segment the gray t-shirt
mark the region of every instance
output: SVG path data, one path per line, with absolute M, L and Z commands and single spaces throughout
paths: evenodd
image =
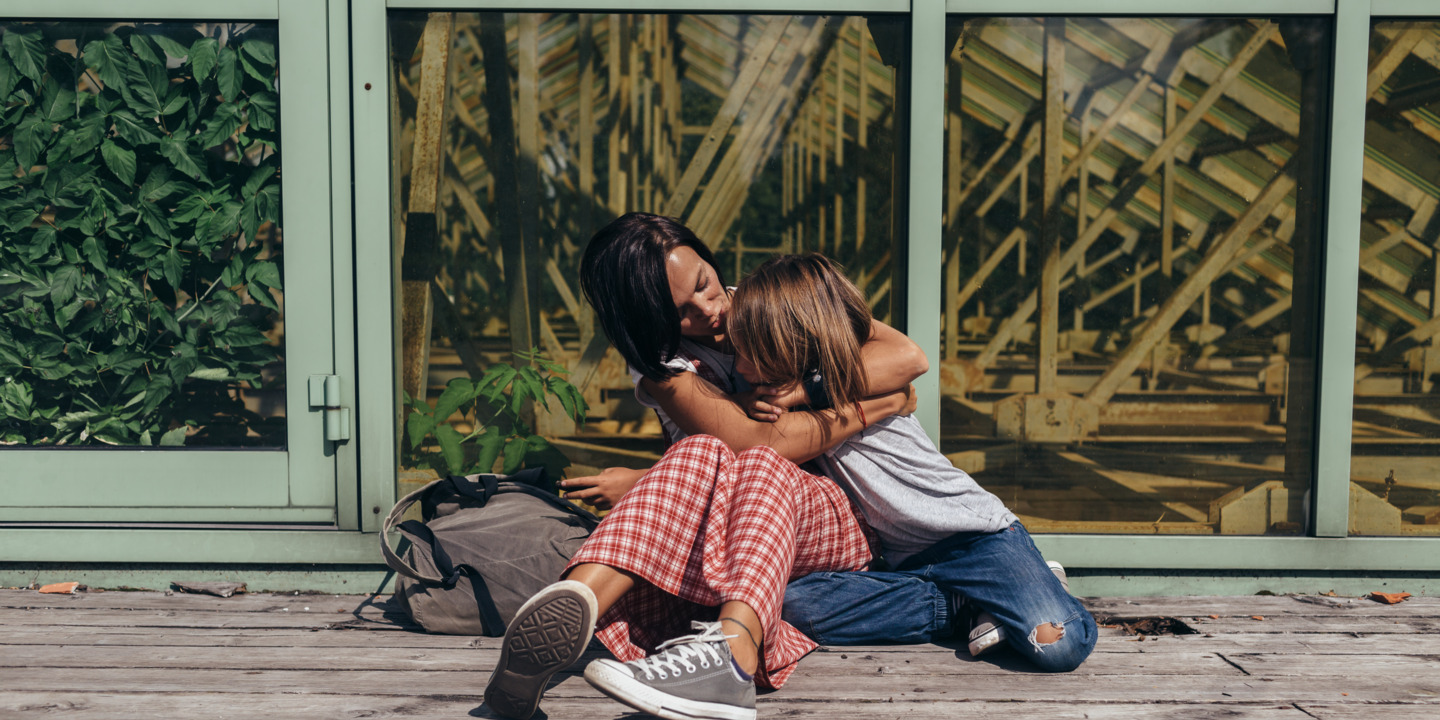
M 967 473 L 954 467 L 936 448 L 914 417 L 893 416 L 880 420 L 816 460 L 826 476 L 836 480 L 859 505 L 869 525 L 880 538 L 882 554 L 891 567 L 940 540 L 958 532 L 996 532 L 1017 520 L 999 498 L 980 487 Z M 734 356 L 682 338 L 678 355 L 665 363 L 666 367 L 685 372 L 695 372 L 728 394 L 749 390 L 749 385 L 733 370 Z M 635 384 L 636 399 L 644 406 L 655 409 L 671 443 L 688 437 L 639 383 L 643 376 L 633 368 L 628 368 Z
M 892 568 L 949 535 L 961 532 L 997 532 L 1017 520 L 998 497 L 980 487 L 972 477 L 956 467 L 935 447 L 917 420 L 910 416 L 892 416 L 879 420 L 818 459 L 826 475 L 838 481 L 860 506 L 866 520 L 881 540 L 882 555 Z

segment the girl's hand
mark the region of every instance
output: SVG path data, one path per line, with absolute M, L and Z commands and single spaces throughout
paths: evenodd
M 559 483 L 560 487 L 566 490 L 564 498 L 583 501 L 599 509 L 608 511 L 614 507 L 620 500 L 640 479 L 648 470 L 613 467 L 604 470 L 599 475 L 575 478 L 564 480 Z
M 808 404 L 808 398 L 801 384 L 797 382 L 782 386 L 755 386 L 751 391 L 735 396 L 737 402 L 751 419 L 764 422 L 775 422 L 780 415 L 793 408 Z

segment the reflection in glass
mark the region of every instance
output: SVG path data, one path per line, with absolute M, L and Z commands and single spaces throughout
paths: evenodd
M 1440 434 L 1440 398 L 1437 392 L 1440 352 L 1436 247 L 1440 245 L 1440 220 L 1435 213 L 1440 186 L 1440 22 L 1392 22 L 1377 22 L 1372 29 L 1367 106 L 1362 220 L 1351 480 L 1350 533 L 1360 535 L 1440 534 L 1440 459 L 1436 450 Z
M 41 23 L 0 23 L 4 52 L 0 56 L 0 274 L 0 443 L 13 447 L 88 446 L 285 446 L 285 422 L 281 264 L 278 66 L 275 23 L 207 24 L 83 22 Z
M 895 178 L 905 174 L 897 168 L 896 65 L 907 55 L 904 23 L 888 17 L 394 12 L 389 15 L 393 76 L 394 241 L 402 283 L 399 394 L 408 404 L 400 423 L 402 482 L 441 472 L 442 439 L 422 432 L 433 421 L 467 437 L 486 421 L 477 408 L 463 407 L 445 418 L 412 420 L 416 411 L 440 413 L 437 402 L 451 381 L 475 379 L 533 346 L 568 369 L 591 407 L 582 432 L 558 412 L 535 411 L 536 428 L 579 466 L 649 463 L 663 443 L 655 415 L 637 404 L 623 363 L 594 323 L 577 284 L 579 259 L 592 232 L 624 211 L 647 211 L 679 217 L 713 248 L 730 284 L 776 253 L 822 251 L 844 263 L 881 318 L 900 323 L 902 284 Z M 479 456 L 478 440 L 459 444 L 467 466 Z
M 942 317 L 942 448 L 1039 532 L 1290 534 L 1304 532 L 1310 471 L 1316 300 L 1313 282 L 1321 170 L 1315 160 L 1329 91 L 1328 22 L 1309 19 L 952 18 L 947 76 L 947 158 Z

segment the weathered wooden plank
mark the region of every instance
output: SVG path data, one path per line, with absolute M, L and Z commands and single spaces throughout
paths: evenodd
M 0 625 L 27 623 L 64 624 L 79 626 L 242 628 L 309 628 L 320 629 L 343 623 L 362 625 L 367 629 L 391 631 L 404 631 L 403 627 L 393 622 L 368 619 L 357 620 L 347 611 L 337 612 L 327 607 L 306 612 L 297 608 L 287 612 L 223 612 L 219 611 L 204 613 L 159 609 L 130 611 L 97 609 L 53 609 L 47 608 L 26 610 L 0 609 Z
M 803 664 L 777 698 L 823 698 L 830 703 L 973 700 L 1085 703 L 1118 703 L 1291 702 L 1340 699 L 1339 692 L 1348 692 L 1348 702 L 1431 701 L 1440 696 L 1440 678 L 1323 676 L 1264 678 L 1245 676 L 1130 675 L 1108 678 L 1103 683 L 1086 674 L 1008 673 L 1004 682 L 956 682 L 955 676 L 833 675 L 807 672 Z M 473 696 L 477 703 L 490 669 L 478 667 L 472 672 L 449 671 L 134 669 L 92 668 L 82 672 L 44 668 L 15 668 L 4 674 L 4 688 L 62 692 L 108 692 L 119 686 L 139 693 L 229 693 L 241 698 L 259 687 L 270 693 L 340 693 L 353 695 L 402 696 L 430 695 Z M 547 698 L 592 698 L 600 696 L 575 671 L 564 671 L 547 693 Z
M 1368 720 L 1379 718 L 1386 720 L 1433 720 L 1440 715 L 1440 704 L 1431 703 L 1411 704 L 1387 703 L 1381 706 L 1362 704 L 1321 704 L 1305 702 L 1295 704 L 1296 709 L 1302 710 L 1308 715 L 1316 720 L 1340 720 L 1350 718 L 1364 718 Z
M 371 647 L 261 647 L 44 645 L 27 647 L 0 655 L 0 668 L 111 668 L 115 669 L 202 668 L 214 670 L 321 670 L 470 671 L 492 669 L 500 658 L 499 648 L 392 648 L 382 638 Z M 998 655 L 982 660 L 973 659 L 967 651 L 932 646 L 945 652 L 872 652 L 870 648 L 838 648 L 812 654 L 801 663 L 805 673 L 822 675 L 973 676 L 1007 675 L 1026 668 L 1025 660 L 1013 655 Z M 1235 676 L 1245 674 L 1218 654 L 1199 650 L 1190 652 L 1147 653 L 1096 653 L 1084 665 L 1084 673 L 1094 676 L 1163 675 Z M 1267 674 L 1301 675 L 1306 666 L 1281 659 L 1265 663 L 1265 655 L 1249 656 L 1257 667 L 1274 668 Z M 1436 661 L 1402 655 L 1389 657 L 1384 666 L 1413 672 Z M 1315 670 L 1332 674 L 1344 669 L 1343 659 L 1351 656 L 1329 656 L 1339 660 L 1314 664 Z M 577 673 L 588 661 L 610 655 L 597 644 L 573 668 Z M 1263 674 L 1245 666 L 1253 674 Z
M 1241 617 L 1257 614 L 1265 615 L 1288 614 L 1311 616 L 1363 616 L 1368 623 L 1373 616 L 1393 618 L 1405 617 L 1440 618 L 1440 597 L 1413 597 L 1398 605 L 1390 605 L 1363 598 L 1318 596 L 1257 595 L 1240 597 L 1218 596 L 1116 598 L 1088 598 L 1083 601 L 1092 612 L 1122 615 L 1166 615 L 1178 617 L 1203 617 L 1209 614 L 1234 617 Z M 1405 588 L 1376 588 L 1388 592 L 1397 592 Z
M 13 691 L 0 693 L 0 712 L 35 717 L 62 716 L 79 720 L 145 720 L 168 717 L 193 717 L 194 708 L 243 707 L 244 715 L 259 717 L 382 717 L 446 720 L 466 716 L 493 717 L 475 696 L 419 695 L 408 697 L 384 697 L 335 694 L 251 694 L 238 701 L 235 694 L 190 692 L 168 695 L 165 703 L 157 703 L 152 694 L 123 692 L 59 693 Z M 957 717 L 1003 717 L 1009 720 L 1208 720 L 1212 718 L 1242 718 L 1246 720 L 1297 720 L 1360 717 L 1374 718 L 1375 705 L 1304 705 L 1300 707 L 1234 703 L 1212 704 L 1159 704 L 1125 703 L 1110 705 L 1075 703 L 937 701 L 883 702 L 844 705 L 789 699 L 782 695 L 763 697 L 758 704 L 759 718 L 813 718 L 862 717 L 872 720 L 952 720 Z M 551 720 L 627 718 L 636 717 L 630 709 L 608 698 L 545 698 L 540 709 Z M 1383 712 L 1386 720 L 1431 720 L 1434 706 L 1387 704 Z
M 1253 676 L 1273 677 L 1290 676 L 1297 677 L 1349 675 L 1353 677 L 1364 676 L 1383 677 L 1398 674 L 1414 678 L 1440 678 L 1440 655 L 1316 655 L 1294 654 L 1280 655 L 1264 653 L 1224 653 L 1223 658 Z

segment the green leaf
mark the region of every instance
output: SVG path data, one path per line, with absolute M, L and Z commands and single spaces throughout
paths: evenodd
M 216 65 L 217 55 L 219 47 L 217 39 L 206 37 L 195 41 L 189 49 L 189 57 L 194 77 L 198 82 L 207 79 Z
M 239 56 L 241 66 L 245 73 L 247 75 L 259 82 L 266 90 L 272 90 L 273 86 L 271 80 L 257 63 L 247 54 L 242 52 Z
M 199 135 L 201 149 L 207 149 L 224 143 L 238 130 L 243 123 L 244 119 L 241 113 L 242 105 L 237 103 L 226 103 L 218 106 L 210 120 L 206 121 L 205 128 Z
M 579 418 L 576 412 L 577 408 L 574 396 L 570 394 L 569 390 L 571 390 L 570 384 L 561 378 L 552 376 L 546 379 L 547 389 L 559 399 L 567 415 L 578 422 Z
M 8 98 L 18 83 L 20 76 L 11 63 L 2 55 L 0 55 L 0 98 Z
M 272 66 L 276 64 L 276 54 L 274 44 L 262 40 L 252 39 L 244 42 L 241 48 L 241 52 L 258 61 Z
M 264 91 L 251 95 L 248 111 L 249 119 L 253 127 L 257 129 L 271 131 L 277 129 L 276 120 L 278 113 L 278 97 L 275 92 Z
M 548 400 L 545 393 L 545 383 L 533 367 L 527 366 L 520 368 L 516 384 L 523 388 L 523 392 L 531 399 L 541 402 L 548 408 Z M 517 390 L 512 387 L 512 395 L 517 394 Z
M 268 287 L 277 288 L 281 287 L 281 276 L 278 266 L 272 261 L 259 261 L 252 264 L 247 268 L 245 273 L 247 281 L 257 281 Z M 450 381 L 453 383 L 462 378 Z
M 451 474 L 458 474 L 463 471 L 464 453 L 462 445 L 462 437 L 459 432 L 449 425 L 439 425 L 435 427 L 434 433 L 441 447 L 442 454 Z
M 101 146 L 101 153 L 106 166 L 116 178 L 128 186 L 133 185 L 137 167 L 135 153 L 116 144 L 109 140 L 105 140 Z
M 27 170 L 34 166 L 43 153 L 51 134 L 50 127 L 39 115 L 27 115 L 16 127 L 12 136 L 12 140 L 17 161 L 21 167 Z
M 81 278 L 81 272 L 74 266 L 62 266 L 51 275 L 49 279 L 51 300 L 56 307 L 66 304 L 74 297 Z
M 126 84 L 126 71 L 132 60 L 119 37 L 109 33 L 102 38 L 86 44 L 83 49 L 83 60 L 86 66 L 95 70 L 104 86 L 119 92 L 123 92 Z
M 45 66 L 45 50 L 41 31 L 37 29 L 29 32 L 21 32 L 16 25 L 11 25 L 3 36 L 3 45 L 15 68 L 23 75 L 34 81 L 38 86 L 41 82 Z
M 167 251 L 162 259 L 162 263 L 165 280 L 173 288 L 179 288 L 183 279 L 184 263 L 178 252 L 174 248 Z
M 231 376 L 225 368 L 198 368 L 190 373 L 187 377 L 194 379 L 217 381 L 223 381 L 231 379 Z
M 132 145 L 139 146 L 156 143 L 160 140 L 159 136 L 155 131 L 158 127 L 155 122 L 148 120 L 141 120 L 126 110 L 118 110 L 111 115 L 116 133 Z
M 125 67 L 126 78 L 128 83 L 123 92 L 128 105 L 139 117 L 150 118 L 160 116 L 170 97 L 169 80 L 164 66 L 159 64 L 141 63 L 132 62 Z
M 164 433 L 161 437 L 159 445 L 163 447 L 168 447 L 183 446 L 185 442 L 187 427 L 181 426 Z
M 258 167 L 252 172 L 242 187 L 241 191 L 241 195 L 246 198 L 253 196 L 264 182 L 275 173 L 276 169 L 273 165 L 266 164 Z
M 474 398 L 473 386 L 467 378 L 455 378 L 448 383 L 445 390 L 437 400 L 434 416 L 436 422 L 444 422 L 462 405 Z
M 194 179 L 199 179 L 205 174 L 202 165 L 203 159 L 198 159 L 190 154 L 191 149 L 188 143 L 181 139 L 172 137 L 161 140 L 160 145 L 160 152 L 166 159 L 170 160 L 175 169 Z
M 476 465 L 480 472 L 491 473 L 505 443 L 505 438 L 499 433 L 498 428 L 491 426 L 486 431 L 477 437 L 476 442 L 478 453 Z
M 411 449 L 415 449 L 421 445 L 426 435 L 432 432 L 436 426 L 434 418 L 424 413 L 416 412 L 409 415 L 406 422 L 408 437 Z
M 140 60 L 149 65 L 157 65 L 162 67 L 166 65 L 163 53 L 148 35 L 136 32 L 130 36 L 129 41 L 131 49 Z
M 518 372 L 513 366 L 501 364 L 491 368 L 483 377 L 477 388 L 477 392 L 481 394 L 492 402 L 496 401 Z
M 68 303 L 56 307 L 55 316 L 55 321 L 57 326 L 62 329 L 66 328 L 84 306 L 83 302 L 80 298 L 76 297 Z
M 43 117 L 50 122 L 57 123 L 74 117 L 76 113 L 75 101 L 76 97 L 74 90 L 62 86 L 56 82 L 46 83 L 43 90 L 40 105 L 40 111 Z
M 82 251 L 90 265 L 103 274 L 109 271 L 106 255 L 102 241 L 93 236 L 87 236 L 82 244 Z
M 178 60 L 184 60 L 189 54 L 190 50 L 180 43 L 160 33 L 148 34 L 149 38 L 165 52 L 165 54 Z
M 520 470 L 523 465 L 527 449 L 527 443 L 519 438 L 513 438 L 504 446 L 504 459 L 501 473 L 512 474 Z
M 217 84 L 224 101 L 232 102 L 240 98 L 242 80 L 238 57 L 233 49 L 226 47 L 220 49 L 217 58 Z

